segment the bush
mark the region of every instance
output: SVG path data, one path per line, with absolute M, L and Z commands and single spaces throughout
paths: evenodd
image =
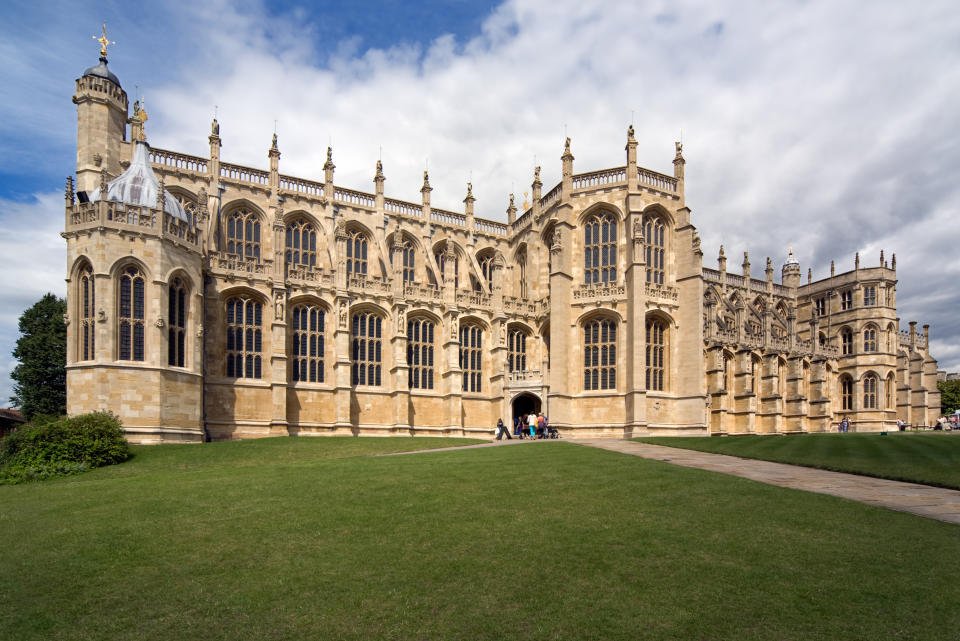
M 122 427 L 116 416 L 106 412 L 95 412 L 70 418 L 65 417 L 52 421 L 39 421 L 20 428 L 0 441 L 0 483 L 13 483 L 78 473 L 93 468 L 123 462 L 130 456 L 129 446 L 123 435 Z

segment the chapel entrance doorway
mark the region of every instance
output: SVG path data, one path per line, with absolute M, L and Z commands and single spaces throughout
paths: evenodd
M 541 410 L 541 400 L 535 395 L 531 393 L 523 393 L 515 397 L 512 403 L 512 420 L 521 417 L 525 414 L 534 413 L 539 413 Z

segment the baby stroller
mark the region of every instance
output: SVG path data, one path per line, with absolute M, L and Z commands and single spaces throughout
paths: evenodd
M 545 428 L 545 434 L 544 438 L 551 439 L 560 439 L 558 430 L 551 425 L 547 424 Z

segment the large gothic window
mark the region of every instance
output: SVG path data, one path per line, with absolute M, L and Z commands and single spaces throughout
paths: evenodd
M 262 378 L 262 304 L 244 296 L 229 298 L 226 303 L 226 330 L 227 334 L 226 355 L 226 376 L 240 378 Z
M 168 287 L 168 365 L 185 368 L 186 323 L 187 313 L 187 290 L 183 280 L 175 277 Z
M 841 405 L 843 410 L 853 410 L 853 399 L 854 387 L 853 380 L 848 376 L 843 376 L 840 381 Z
M 316 232 L 312 224 L 304 220 L 297 220 L 288 224 L 286 228 L 286 262 L 288 266 L 295 266 L 316 267 Z
M 527 334 L 521 330 L 516 329 L 509 331 L 508 342 L 508 361 L 509 371 L 514 372 L 521 372 L 527 370 L 527 363 L 526 359 L 527 349 Z
M 323 309 L 316 305 L 305 304 L 294 306 L 292 312 L 292 381 L 311 382 L 324 382 L 324 333 L 325 313 Z
M 658 216 L 647 216 L 644 221 L 644 248 L 647 275 L 646 279 L 648 283 L 663 284 L 665 271 L 665 226 Z
M 260 261 L 261 253 L 261 243 L 260 234 L 261 228 L 258 216 L 254 213 L 246 209 L 240 209 L 233 212 L 227 219 L 227 253 L 236 255 L 247 260 Z
M 617 222 L 611 214 L 595 214 L 588 219 L 584 226 L 584 260 L 585 284 L 616 282 L 617 244 Z
M 459 366 L 462 370 L 464 392 L 482 392 L 482 346 L 483 332 L 481 327 L 471 323 L 465 323 L 460 326 Z
M 141 271 L 137 267 L 131 266 L 124 269 L 119 280 L 118 313 L 118 336 L 119 360 L 145 361 L 145 355 L 145 279 Z
M 85 265 L 78 274 L 78 296 L 79 306 L 78 315 L 79 319 L 78 326 L 78 360 L 93 360 L 95 356 L 95 287 L 92 269 L 89 265 Z
M 646 323 L 646 389 L 653 391 L 664 391 L 666 332 L 666 324 L 660 319 L 648 319 Z
M 410 389 L 434 389 L 434 335 L 435 325 L 430 319 L 421 318 L 407 320 L 407 347 L 408 381 Z
M 367 270 L 368 246 L 366 235 L 360 231 L 353 231 L 347 241 L 347 275 L 367 275 Z
M 876 376 L 872 374 L 869 374 L 863 378 L 863 409 L 877 409 L 878 397 L 878 380 Z
M 597 319 L 584 324 L 584 390 L 597 390 L 616 389 L 616 334 L 617 326 L 615 321 L 610 319 Z
M 352 332 L 352 384 L 362 386 L 380 386 L 382 382 L 382 318 L 370 312 L 362 312 L 353 315 Z

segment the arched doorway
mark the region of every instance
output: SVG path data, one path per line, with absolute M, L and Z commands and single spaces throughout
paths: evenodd
M 515 397 L 511 403 L 512 411 L 512 421 L 518 417 L 522 417 L 525 414 L 541 412 L 541 400 L 535 395 L 531 393 L 522 393 Z

